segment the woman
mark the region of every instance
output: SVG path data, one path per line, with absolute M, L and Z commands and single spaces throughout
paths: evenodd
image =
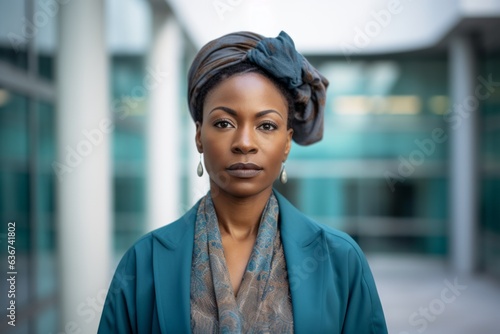
M 239 32 L 220 37 L 204 46 L 197 55 L 189 71 L 188 96 L 190 111 L 196 125 L 196 145 L 210 179 L 210 191 L 193 208 L 177 221 L 152 232 L 140 239 L 124 256 L 117 269 L 109 290 L 98 333 L 306 333 L 387 333 L 385 320 L 373 278 L 363 253 L 352 239 L 344 233 L 319 224 L 304 216 L 273 188 L 273 181 L 278 178 L 285 184 L 287 178 L 284 164 L 290 151 L 292 139 L 299 144 L 306 145 L 319 141 L 322 136 L 325 93 L 328 82 L 296 50 L 290 37 L 282 31 L 277 38 L 266 38 L 250 32 Z M 200 158 L 199 177 L 205 172 Z

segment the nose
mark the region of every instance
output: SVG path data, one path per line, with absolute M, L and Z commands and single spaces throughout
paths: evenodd
M 235 132 L 231 149 L 232 153 L 243 154 L 249 154 L 256 153 L 258 150 L 256 142 L 255 133 L 254 129 L 250 126 L 245 126 L 237 129 Z

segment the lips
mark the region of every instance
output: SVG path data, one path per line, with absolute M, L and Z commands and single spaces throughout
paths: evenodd
M 253 163 L 237 163 L 230 165 L 226 170 L 228 174 L 235 177 L 242 178 L 250 178 L 254 177 L 260 173 L 263 169 L 263 168 Z

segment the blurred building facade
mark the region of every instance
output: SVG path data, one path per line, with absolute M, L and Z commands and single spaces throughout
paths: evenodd
M 207 178 L 199 179 L 195 173 L 199 157 L 194 147 L 194 127 L 185 103 L 186 71 L 198 47 L 185 24 L 165 1 L 62 1 L 28 0 L 0 3 L 0 203 L 2 263 L 7 267 L 7 222 L 16 221 L 17 328 L 0 323 L 1 333 L 94 332 L 109 279 L 118 258 L 144 233 L 165 224 L 186 211 L 207 189 Z M 330 80 L 323 141 L 310 147 L 294 146 L 287 165 L 289 183 L 275 187 L 308 215 L 325 224 L 344 230 L 354 237 L 365 252 L 422 254 L 447 257 L 458 272 L 485 271 L 500 280 L 500 55 L 500 43 L 493 37 L 500 27 L 500 17 L 473 16 L 460 19 L 430 46 L 395 52 L 307 54 L 309 60 Z M 1 282 L 0 291 L 7 291 L 6 282 Z

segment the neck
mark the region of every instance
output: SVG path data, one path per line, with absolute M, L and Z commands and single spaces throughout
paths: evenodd
M 251 239 L 255 239 L 257 235 L 260 221 L 263 211 L 272 192 L 272 187 L 253 196 L 240 198 L 232 196 L 218 189 L 215 192 L 212 188 L 212 194 L 217 193 L 212 198 L 217 216 L 219 227 L 222 237 L 228 237 L 236 241 L 245 241 Z

